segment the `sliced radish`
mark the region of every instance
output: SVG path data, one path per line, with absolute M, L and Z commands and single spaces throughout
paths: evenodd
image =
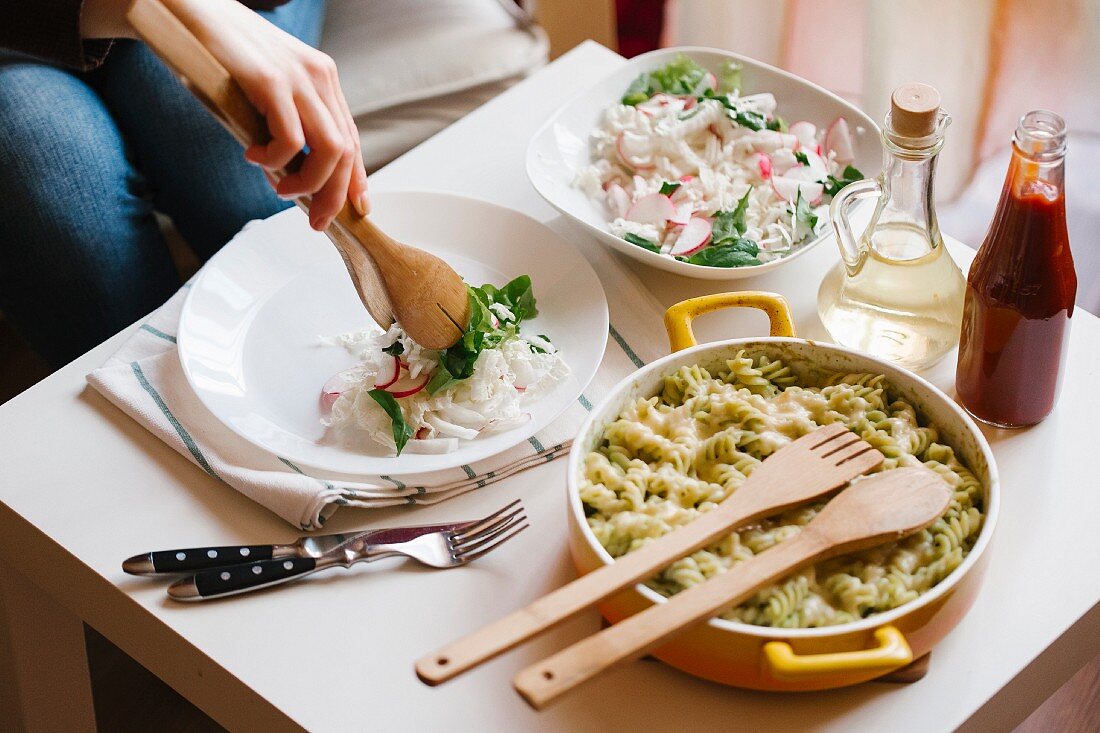
M 797 138 L 802 148 L 808 148 L 812 150 L 816 147 L 816 125 L 807 121 L 798 121 L 789 126 L 789 133 Z
M 818 182 L 804 181 L 787 176 L 772 176 L 771 181 L 772 188 L 778 196 L 791 203 L 796 203 L 800 189 L 803 197 L 812 205 L 816 205 L 823 196 L 824 185 Z
M 694 206 L 688 201 L 677 206 L 674 215 L 668 220 L 673 224 L 684 226 L 687 225 L 694 212 Z
M 687 256 L 703 248 L 711 239 L 712 222 L 700 217 L 692 217 L 684 227 L 669 253 L 674 256 Z
M 682 183 L 689 183 L 694 180 L 695 176 L 691 174 L 686 175 L 682 176 L 677 180 Z
M 635 169 L 642 170 L 652 169 L 654 165 L 651 159 L 644 154 L 646 141 L 644 137 L 623 131 L 617 137 L 617 151 L 621 160 L 627 165 Z
M 772 174 L 773 165 L 771 157 L 765 153 L 755 153 L 752 157 L 762 179 L 768 179 Z
M 827 173 L 828 169 L 826 163 L 817 153 L 804 149 L 804 153 L 807 159 L 809 168 L 822 174 L 823 175 Z
M 790 169 L 783 174 L 783 177 L 793 179 L 802 182 L 820 182 L 825 174 L 811 167 L 799 165 Z
M 346 370 L 332 376 L 322 387 L 321 400 L 322 404 L 326 409 L 330 409 L 340 395 L 345 391 L 351 387 L 353 383 L 350 378 L 350 374 L 351 370 Z
M 383 352 L 381 356 L 381 364 L 375 379 L 375 388 L 380 389 L 385 389 L 396 382 L 400 375 L 400 364 L 397 358 L 387 353 Z
M 825 150 L 833 153 L 838 164 L 848 164 L 854 160 L 854 149 L 848 124 L 843 117 L 838 117 L 828 129 L 825 139 Z
M 676 213 L 674 205 L 668 197 L 655 192 L 639 199 L 626 212 L 625 218 L 631 221 L 658 226 L 664 226 L 665 222 L 673 217 Z
M 692 96 L 689 96 L 684 99 L 684 105 L 683 110 L 688 110 L 693 109 L 696 105 L 696 98 Z
M 423 374 L 415 378 L 407 376 L 402 377 L 385 389 L 395 398 L 404 398 L 416 394 L 425 388 L 430 378 L 430 374 Z
M 616 183 L 611 183 L 607 189 L 607 198 L 609 207 L 613 213 L 618 217 L 624 217 L 631 204 L 629 195 L 623 187 Z

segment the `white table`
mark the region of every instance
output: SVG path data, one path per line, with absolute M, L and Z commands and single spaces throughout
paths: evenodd
M 763 730 L 1010 730 L 1097 652 L 1100 623 L 1098 574 L 1100 495 L 1088 455 L 1095 450 L 1100 320 L 1080 311 L 1074 317 L 1065 393 L 1053 417 L 1027 432 L 988 431 L 1003 477 L 1003 510 L 989 575 L 973 610 L 934 651 L 928 676 L 914 685 L 871 683 L 838 691 L 781 696 L 727 688 L 694 679 L 655 662 L 639 662 L 612 672 L 544 713 L 533 713 L 509 687 L 512 674 L 543 655 L 599 628 L 598 616 L 589 612 L 534 643 L 438 689 L 422 686 L 411 671 L 414 658 L 573 578 L 565 543 L 564 459 L 438 506 L 373 512 L 342 510 L 328 529 L 478 516 L 514 496 L 523 496 L 534 527 L 503 551 L 461 571 L 438 573 L 395 564 L 321 576 L 281 591 L 199 606 L 171 603 L 161 583 L 123 575 L 119 561 L 137 551 L 175 546 L 287 540 L 295 534 L 284 522 L 214 480 L 153 438 L 85 386 L 84 375 L 105 360 L 128 333 L 121 333 L 0 408 L 0 578 L 13 642 L 0 652 L 22 676 L 15 693 L 27 719 L 42 729 L 89 729 L 90 703 L 79 621 L 83 619 L 225 726 L 233 729 L 559 731 Z M 621 57 L 587 43 L 400 159 L 372 178 L 374 188 L 432 188 L 482 197 L 548 221 L 558 218 L 525 181 L 522 160 L 529 135 L 573 91 L 619 66 Z M 791 267 L 738 286 L 781 291 L 790 299 L 802 335 L 821 336 L 814 305 L 817 283 L 837 255 L 825 244 Z M 721 284 L 681 279 L 638 267 L 662 304 L 721 289 Z M 765 326 L 761 316 L 721 313 L 700 320 L 701 338 L 760 334 Z M 954 358 L 949 356 L 929 377 L 950 391 Z M 955 246 L 952 253 L 965 265 L 973 253 Z M 577 234 L 580 247 L 599 246 Z

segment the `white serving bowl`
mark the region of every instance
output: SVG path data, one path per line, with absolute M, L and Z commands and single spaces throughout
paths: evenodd
M 612 234 L 608 227 L 608 215 L 602 203 L 591 199 L 573 184 L 576 172 L 591 163 L 590 136 L 606 107 L 619 100 L 630 83 L 640 74 L 665 65 L 681 53 L 714 72 L 729 58 L 744 66 L 741 73 L 744 93 L 772 92 L 778 103 L 778 112 L 788 121 L 808 120 L 821 127 L 829 124 L 838 117 L 844 117 L 851 128 L 855 158 L 852 164 L 869 177 L 875 176 L 882 165 L 878 126 L 865 113 L 836 95 L 802 78 L 763 63 L 732 53 L 709 48 L 681 47 L 654 51 L 637 57 L 568 102 L 544 124 L 529 143 L 526 159 L 527 174 L 538 193 L 549 203 L 606 245 L 652 267 L 696 279 L 725 280 L 751 277 L 787 264 L 832 235 L 830 227 L 824 225 L 821 235 L 803 245 L 791 255 L 758 266 L 723 268 L 690 264 L 643 249 Z

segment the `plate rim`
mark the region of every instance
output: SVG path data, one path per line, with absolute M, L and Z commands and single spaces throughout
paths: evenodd
M 208 276 L 210 266 L 227 251 L 230 244 L 253 222 L 262 222 L 291 210 L 285 209 L 264 219 L 253 220 L 239 231 L 208 260 L 190 281 L 177 324 L 177 340 L 175 351 L 189 389 L 206 411 L 225 428 L 251 445 L 276 458 L 284 457 L 298 465 L 330 475 L 358 478 L 381 476 L 400 476 L 437 473 L 492 458 L 524 442 L 556 421 L 588 387 L 598 372 L 607 347 L 610 319 L 606 290 L 596 270 L 577 244 L 529 214 L 493 201 L 437 189 L 372 189 L 372 196 L 439 196 L 461 202 L 491 207 L 520 217 L 539 227 L 562 244 L 569 247 L 592 275 L 596 285 L 600 308 L 597 315 L 601 324 L 599 357 L 590 373 L 582 380 L 570 372 L 577 394 L 567 401 L 563 400 L 560 408 L 552 410 L 553 414 L 540 428 L 528 431 L 526 426 L 512 429 L 523 433 L 523 437 L 488 453 L 436 468 L 395 465 L 382 472 L 362 471 L 348 471 L 322 465 L 301 456 L 282 455 L 285 451 L 276 451 L 223 418 L 204 398 L 204 392 L 197 387 L 186 357 L 186 349 L 191 336 L 182 326 L 192 307 L 192 302 L 200 291 L 199 283 Z M 398 456 L 371 456 L 378 460 L 397 460 Z

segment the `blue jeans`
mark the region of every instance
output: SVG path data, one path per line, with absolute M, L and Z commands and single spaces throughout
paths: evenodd
M 205 261 L 250 220 L 267 217 L 291 205 L 273 194 L 260 169 L 244 161 L 241 148 L 145 45 L 136 41 L 117 42 L 102 67 L 83 74 L 13 54 L 0 54 L 0 309 L 19 331 L 52 365 L 62 366 L 162 304 L 181 284 L 154 217 L 155 210 L 169 216 L 195 253 Z M 313 46 L 319 41 L 325 0 L 295 0 L 263 16 Z

